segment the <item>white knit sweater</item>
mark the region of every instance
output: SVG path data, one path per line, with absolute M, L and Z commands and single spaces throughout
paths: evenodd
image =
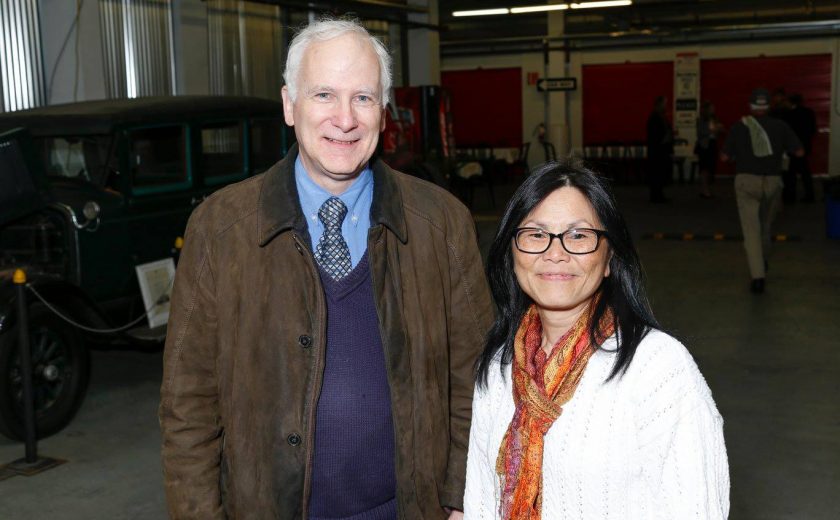
M 546 435 L 543 466 L 543 495 L 542 516 L 544 520 L 574 519 L 579 520 L 726 519 L 729 509 L 729 474 L 720 416 L 707 385 L 690 354 L 680 342 L 661 331 L 652 331 L 641 343 L 627 372 L 605 384 L 616 354 L 601 349 L 592 355 L 574 395 Z M 506 366 L 502 377 L 498 361 L 490 366 L 487 388 L 476 388 L 467 464 L 467 477 L 464 506 L 465 520 L 497 520 L 500 488 L 495 466 L 501 442 L 515 410 L 512 394 L 511 367 Z M 614 336 L 604 344 L 605 349 L 615 350 Z

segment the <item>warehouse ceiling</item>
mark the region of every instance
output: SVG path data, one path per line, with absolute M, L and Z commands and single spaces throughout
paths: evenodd
M 590 9 L 565 9 L 565 37 L 548 33 L 548 14 L 542 13 L 457 17 L 451 15 L 455 11 L 539 5 L 546 2 L 538 0 L 439 0 L 442 55 L 449 55 L 541 51 L 545 39 L 554 47 L 586 48 L 710 42 L 836 36 L 840 35 L 840 3 L 836 0 L 788 1 L 778 0 L 635 0 L 631 6 Z
M 840 35 L 840 0 L 633 0 L 630 6 L 581 9 L 570 8 L 564 11 L 565 30 L 549 33 L 547 12 L 458 17 L 452 12 L 545 5 L 547 0 L 438 0 L 439 24 L 428 24 L 421 19 L 427 10 L 419 0 L 249 0 L 294 9 L 338 13 L 351 13 L 362 18 L 381 19 L 404 24 L 409 28 L 432 28 L 440 31 L 442 56 L 542 52 L 546 48 L 576 49 L 712 43 L 749 40 L 762 41 L 792 38 L 822 38 Z

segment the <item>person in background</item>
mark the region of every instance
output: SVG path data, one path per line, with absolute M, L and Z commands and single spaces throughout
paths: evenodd
M 734 183 L 735 193 L 751 279 L 750 288 L 751 292 L 759 294 L 764 292 L 771 238 L 771 228 L 780 204 L 782 188 L 782 159 L 785 152 L 792 156 L 801 157 L 804 153 L 798 138 L 788 124 L 778 118 L 768 115 L 770 95 L 766 89 L 758 88 L 753 91 L 749 100 L 750 114 L 735 123 L 730 130 L 721 155 L 723 161 L 734 160 L 736 172 Z
M 769 116 L 780 120 L 790 125 L 790 117 L 792 109 L 791 103 L 784 87 L 778 87 L 772 91 L 768 113 Z M 796 181 L 795 174 L 791 183 L 790 166 L 790 157 L 783 156 L 782 161 L 782 178 L 783 186 L 781 200 L 786 204 L 793 204 L 795 201 Z
M 718 158 L 717 136 L 723 128 L 715 115 L 714 105 L 708 100 L 702 102 L 696 125 L 697 140 L 694 151 L 698 158 L 698 166 L 702 182 L 700 195 L 704 198 L 712 198 L 711 185 L 716 169 Z
M 286 123 L 294 128 L 297 141 L 285 158 L 263 174 L 213 193 L 191 216 L 176 277 L 165 351 L 160 413 L 165 491 L 171 519 L 194 519 L 423 520 L 461 517 L 473 387 L 473 365 L 494 312 L 469 211 L 444 189 L 391 169 L 373 156 L 383 125 L 391 84 L 389 51 L 357 21 L 327 19 L 313 22 L 297 34 L 289 45 L 282 95 Z
M 627 226 L 604 179 L 576 164 L 548 163 L 533 173 L 514 194 L 505 211 L 489 253 L 488 275 L 499 312 L 479 358 L 468 457 L 464 515 L 466 520 L 645 519 L 725 519 L 729 510 L 729 473 L 721 419 L 708 387 L 686 347 L 659 329 L 646 297 L 640 262 Z
M 788 116 L 791 109 L 792 108 L 784 87 L 780 87 L 773 90 L 770 100 L 768 112 L 768 116 L 780 119 L 787 122 Z
M 795 93 L 790 96 L 791 109 L 788 114 L 787 121 L 803 146 L 804 154 L 801 158 L 793 155 L 790 159 L 785 181 L 785 189 L 790 191 L 782 198 L 787 202 L 793 202 L 796 198 L 796 189 L 797 175 L 801 175 L 804 192 L 802 202 L 810 203 L 815 201 L 813 181 L 810 169 L 809 159 L 811 154 L 813 140 L 817 132 L 816 117 L 814 111 L 803 104 L 803 95 Z
M 663 203 L 668 201 L 664 194 L 664 185 L 671 176 L 673 168 L 674 134 L 671 124 L 666 115 L 667 97 L 660 96 L 655 99 L 653 109 L 646 123 L 647 146 L 648 180 L 650 192 L 650 203 Z

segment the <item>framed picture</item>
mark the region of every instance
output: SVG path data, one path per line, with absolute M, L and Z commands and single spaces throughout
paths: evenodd
M 137 265 L 136 271 L 142 295 L 144 306 L 147 311 L 149 327 L 153 328 L 168 324 L 170 305 L 170 299 L 175 273 L 175 265 L 172 258 L 167 258 L 158 261 Z

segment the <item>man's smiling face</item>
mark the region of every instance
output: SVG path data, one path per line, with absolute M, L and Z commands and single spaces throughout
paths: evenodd
M 297 77 L 297 95 L 293 102 L 286 87 L 282 88 L 286 124 L 294 127 L 299 147 L 301 160 L 309 176 L 322 187 L 334 194 L 342 193 L 363 169 L 374 152 L 385 123 L 380 82 L 380 66 L 375 52 L 370 43 L 354 34 L 347 34 L 331 40 L 311 43 L 304 54 Z

